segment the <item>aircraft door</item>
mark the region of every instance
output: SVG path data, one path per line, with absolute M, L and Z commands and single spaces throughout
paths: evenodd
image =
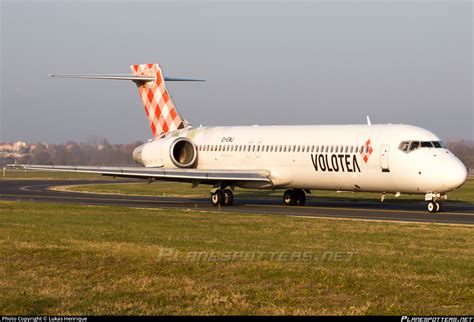
M 380 154 L 380 163 L 382 171 L 383 172 L 390 172 L 389 167 L 389 159 L 388 161 L 389 153 L 389 145 L 384 145 L 381 147 Z

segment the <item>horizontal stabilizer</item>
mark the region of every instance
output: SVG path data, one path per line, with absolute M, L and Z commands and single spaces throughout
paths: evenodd
M 156 81 L 156 76 L 137 75 L 123 74 L 63 74 L 49 74 L 50 77 L 67 78 L 71 78 L 94 79 L 117 80 L 129 80 L 137 82 L 143 82 Z M 204 81 L 206 80 L 198 79 L 183 78 L 173 77 L 169 77 L 165 76 L 164 79 L 166 81 Z

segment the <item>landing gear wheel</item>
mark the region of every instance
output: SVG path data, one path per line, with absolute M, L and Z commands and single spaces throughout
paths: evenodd
M 211 194 L 211 201 L 213 206 L 223 205 L 224 201 L 224 196 L 223 192 L 219 189 L 212 193 Z
M 427 208 L 428 212 L 433 213 L 437 211 L 436 208 L 437 210 L 437 203 L 434 201 L 429 201 L 427 205 Z M 439 203 L 438 206 L 439 208 Z
M 284 193 L 283 197 L 283 201 L 286 206 L 292 206 L 296 205 L 297 201 L 296 194 L 294 190 L 286 190 Z
M 296 206 L 303 206 L 305 204 L 306 198 L 305 192 L 303 190 L 297 189 L 296 191 L 295 189 L 296 199 Z
M 223 205 L 226 206 L 231 206 L 233 203 L 234 198 L 233 197 L 233 193 L 231 189 L 224 189 L 223 192 Z

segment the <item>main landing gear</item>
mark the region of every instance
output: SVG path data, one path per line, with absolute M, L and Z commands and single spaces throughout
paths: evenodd
M 233 203 L 234 198 L 233 196 L 233 192 L 230 188 L 227 188 L 223 189 L 216 189 L 211 191 L 211 201 L 214 207 L 215 206 L 231 206 Z
M 425 201 L 427 201 L 427 209 L 429 213 L 441 212 L 443 209 L 441 199 L 444 198 L 446 199 L 446 195 L 442 195 L 433 193 L 427 193 L 425 197 Z
M 297 189 L 288 189 L 290 190 L 286 190 L 283 196 L 283 201 L 286 206 L 303 206 L 305 203 L 306 199 L 306 195 L 304 191 L 305 190 Z

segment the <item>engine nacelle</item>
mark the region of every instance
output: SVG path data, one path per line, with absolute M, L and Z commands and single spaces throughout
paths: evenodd
M 197 157 L 197 150 L 194 144 L 189 139 L 182 137 L 167 137 L 169 138 L 158 139 L 144 144 L 136 148 L 133 152 L 133 159 L 146 167 L 160 167 L 171 168 L 175 167 L 180 168 L 190 168 L 195 165 Z

